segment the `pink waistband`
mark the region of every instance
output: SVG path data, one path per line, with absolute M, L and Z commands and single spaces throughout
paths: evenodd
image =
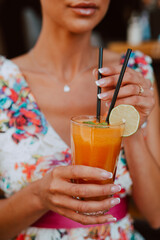
M 64 229 L 70 228 L 74 228 L 89 227 L 94 225 L 83 225 L 79 223 L 67 218 L 56 213 L 51 211 L 49 211 L 37 221 L 31 226 L 33 227 L 44 228 L 59 229 L 65 228 Z M 121 198 L 121 202 L 117 205 L 109 210 L 107 213 L 107 214 L 111 214 L 112 216 L 117 218 L 117 220 L 119 220 L 125 217 L 127 213 L 127 198 L 125 197 L 126 198 Z

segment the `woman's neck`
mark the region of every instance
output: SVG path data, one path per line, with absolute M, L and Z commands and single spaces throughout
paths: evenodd
M 65 82 L 69 79 L 74 79 L 77 74 L 82 71 L 89 66 L 94 66 L 94 58 L 96 55 L 96 50 L 91 46 L 90 42 L 90 38 L 91 32 L 80 34 L 74 34 L 64 30 L 65 29 L 58 29 L 53 26 L 51 28 L 43 26 L 39 39 L 33 50 L 34 52 L 34 57 L 39 65 L 41 67 L 45 69 L 51 74 L 56 75 L 57 78 Z

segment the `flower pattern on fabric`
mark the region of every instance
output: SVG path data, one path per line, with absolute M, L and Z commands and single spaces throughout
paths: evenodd
M 152 59 L 148 56 L 147 56 L 141 52 L 139 51 L 134 51 L 136 52 L 132 52 L 128 63 L 128 67 L 129 67 L 141 73 L 142 73 L 143 76 L 148 79 L 149 79 L 152 83 L 154 79 L 153 76 L 153 69 L 151 63 L 152 65 Z M 126 55 L 122 55 L 121 62 L 121 64 L 123 64 L 125 56 Z
M 103 225 L 86 228 L 66 229 L 39 229 L 32 227 L 25 231 L 20 235 L 18 236 L 22 236 L 22 239 L 27 240 L 31 240 L 33 236 L 34 237 L 36 237 L 32 239 L 39 240 L 45 240 L 43 239 L 52 240 L 94 240 L 144 240 L 139 234 L 134 231 L 131 218 L 127 215 L 123 220 L 116 223 L 106 224 Z M 17 238 L 14 240 L 21 240 L 21 238 Z
M 68 147 L 48 123 L 38 107 L 36 102 L 23 76 L 16 65 L 10 61 L 0 56 L 0 142 L 0 188 L 4 193 L 6 197 L 11 197 L 10 196 L 24 187 L 31 182 L 43 177 L 48 171 L 58 166 L 66 166 L 71 164 L 71 157 L 70 150 Z M 137 238 L 132 223 L 131 216 L 127 215 L 122 219 L 115 223 L 108 224 L 89 228 L 65 229 L 47 229 L 43 228 L 29 227 L 18 235 L 14 240 L 84 240 L 82 239 L 91 240 L 95 239 L 102 240 L 133 240 L 142 239 L 141 237 Z M 117 167 L 115 183 L 122 186 L 121 192 L 119 193 L 120 197 L 124 197 L 131 192 L 132 181 L 129 173 L 125 156 L 124 150 L 121 150 Z M 133 52 L 129 61 L 129 67 L 141 72 L 145 77 L 153 79 L 153 72 L 150 63 L 150 59 L 141 53 L 139 52 Z M 122 56 L 121 63 L 124 61 Z
M 33 155 L 32 158 L 35 159 L 34 163 L 30 164 L 26 162 L 21 162 L 19 165 L 16 161 L 15 164 L 15 172 L 20 170 L 25 176 L 25 179 L 27 183 L 32 182 L 44 176 L 46 173 L 47 172 L 53 169 L 58 166 L 63 166 L 70 165 L 71 163 L 71 154 L 69 153 L 69 149 L 67 149 L 60 154 L 60 159 L 58 160 L 57 156 L 51 155 L 52 156 L 47 156 Z
M 15 132 L 12 135 L 13 140 L 18 143 L 23 139 L 27 138 L 28 136 L 37 137 L 37 133 L 45 134 L 47 131 L 47 123 L 43 115 L 39 109 L 31 92 L 26 82 L 18 70 L 16 75 L 10 77 L 14 78 L 14 82 L 10 85 L 10 81 L 6 79 L 0 74 L 0 113 L 2 113 L 0 120 L 0 129 L 3 133 L 9 128 L 15 128 Z M 5 59 L 1 57 L 0 62 L 1 67 L 4 63 Z M 3 116 L 4 113 L 6 113 L 6 117 Z
M 131 194 L 132 190 L 132 178 L 131 180 L 130 175 L 128 170 L 128 166 L 126 161 L 124 149 L 122 149 L 119 156 L 119 162 L 118 160 L 116 175 L 115 180 L 115 184 L 120 184 L 121 186 L 121 191 L 115 196 L 120 197 L 118 196 L 122 197 L 126 196 L 126 192 L 129 196 Z

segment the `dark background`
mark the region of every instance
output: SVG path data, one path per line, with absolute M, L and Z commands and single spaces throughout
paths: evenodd
M 40 5 L 39 0 L 0 0 L 0 20 L 1 36 L 3 44 L 3 52 L 8 58 L 12 58 L 25 52 L 31 47 L 33 46 L 36 39 L 36 37 L 30 45 L 27 44 L 26 38 L 27 38 L 26 34 L 26 30 L 24 26 L 24 18 L 25 12 L 29 9 L 33 11 L 36 18 L 41 22 L 41 16 Z M 111 0 L 109 10 L 103 21 L 96 27 L 95 31 L 99 33 L 101 37 L 104 45 L 109 41 L 118 40 L 125 40 L 126 38 L 127 23 L 132 11 L 136 10 L 140 11 L 141 5 L 140 0 Z M 30 25 L 30 30 L 32 30 L 34 26 Z M 40 22 L 38 27 L 40 31 Z
M 37 38 L 40 31 L 41 25 L 41 13 L 40 4 L 39 0 L 0 0 L 0 53 L 5 55 L 6 57 L 11 58 L 19 55 L 24 53 L 30 49 L 34 44 Z M 108 42 L 113 41 L 125 41 L 127 36 L 127 29 L 128 23 L 131 13 L 135 12 L 140 13 L 144 7 L 144 3 L 141 2 L 146 2 L 149 0 L 111 0 L 109 10 L 107 14 L 100 24 L 96 27 L 94 32 L 98 34 L 101 39 L 101 44 L 106 46 Z M 160 9 L 150 14 L 150 20 L 152 36 L 151 35 L 152 39 L 157 39 L 160 32 L 160 27 L 158 21 L 160 22 Z

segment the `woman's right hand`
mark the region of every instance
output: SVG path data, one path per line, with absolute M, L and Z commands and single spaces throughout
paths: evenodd
M 120 191 L 121 190 L 120 186 L 113 184 L 107 184 L 103 185 L 99 184 L 81 184 L 73 183 L 70 179 L 84 179 L 98 181 L 106 180 L 111 178 L 111 173 L 108 172 L 99 168 L 90 167 L 79 165 L 75 166 L 63 166 L 57 167 L 53 170 L 44 176 L 40 181 L 39 197 L 42 205 L 44 209 L 53 211 L 66 217 L 85 225 L 94 224 L 100 224 L 113 221 L 111 222 L 117 221 L 113 216 L 108 214 L 97 216 L 87 216 L 82 213 L 91 213 L 100 211 L 104 211 L 108 210 L 120 202 L 120 199 L 112 197 L 109 197 L 111 195 Z M 85 201 L 74 198 L 72 197 L 89 198 L 103 196 L 109 196 L 105 200 L 97 201 L 89 200 Z

